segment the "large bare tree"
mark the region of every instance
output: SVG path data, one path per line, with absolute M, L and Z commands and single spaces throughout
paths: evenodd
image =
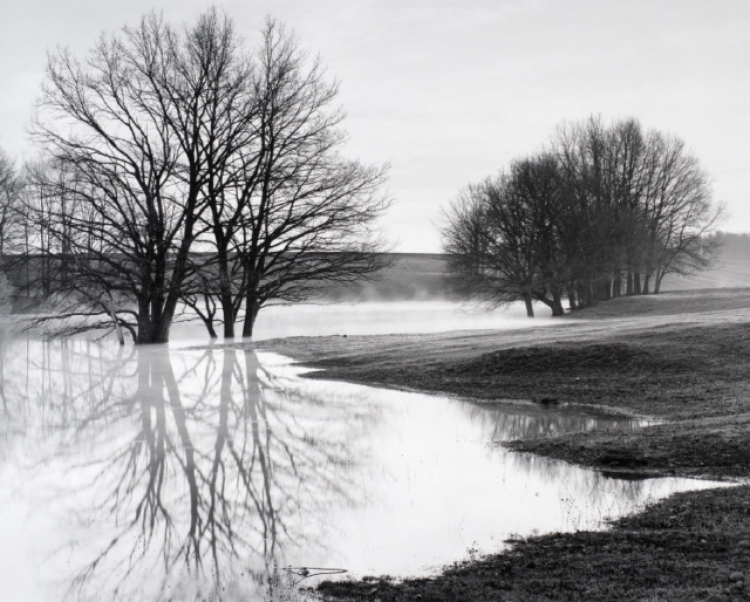
M 241 305 L 246 307 L 243 334 L 249 337 L 259 308 L 270 299 L 299 300 L 325 282 L 364 278 L 382 265 L 381 247 L 372 233 L 373 223 L 387 205 L 378 191 L 384 171 L 341 158 L 341 113 L 331 107 L 337 88 L 327 84 L 318 63 L 309 64 L 293 37 L 269 20 L 258 52 L 250 55 L 236 38 L 231 21 L 213 8 L 201 16 L 195 26 L 177 31 L 152 14 L 143 18 L 138 26 L 101 39 L 84 63 L 62 50 L 52 57 L 33 133 L 48 154 L 47 168 L 38 171 L 37 186 L 56 201 L 33 213 L 31 220 L 47 229 L 45 236 L 56 241 L 41 251 L 46 255 L 55 247 L 75 276 L 56 288 L 58 303 L 64 298 L 66 317 L 111 314 L 115 323 L 130 330 L 138 343 L 167 342 L 172 321 L 183 302 L 199 310 L 204 299 L 202 316 L 211 329 L 217 304 L 223 310 L 224 336 L 232 336 Z
M 49 218 L 48 225 L 64 241 L 76 259 L 74 265 L 78 272 L 72 292 L 91 302 L 119 292 L 133 299 L 135 308 L 117 308 L 121 313 L 133 315 L 137 343 L 165 342 L 181 295 L 181 286 L 191 270 L 189 251 L 196 237 L 207 171 L 203 135 L 207 93 L 215 83 L 212 70 L 196 61 L 193 40 L 200 37 L 211 16 L 203 16 L 195 28 L 178 34 L 153 14 L 143 18 L 137 27 L 123 29 L 119 35 L 103 36 L 83 63 L 62 50 L 51 58 L 33 133 L 53 160 L 55 168 L 73 175 L 45 183 L 58 186 L 58 195 L 76 197 L 78 210 L 64 220 L 60 214 Z M 67 232 L 59 230 L 65 220 Z
M 309 61 L 294 37 L 272 19 L 265 26 L 252 83 L 254 106 L 249 120 L 234 119 L 246 129 L 243 144 L 212 178 L 205 221 L 216 257 L 213 268 L 195 275 L 198 293 L 203 286 L 203 312 L 197 294 L 191 304 L 208 323 L 213 296 L 221 307 L 225 337 L 235 336 L 234 326 L 244 304 L 242 335 L 250 338 L 260 307 L 271 301 L 301 301 L 333 282 L 349 282 L 368 277 L 386 264 L 385 248 L 373 231 L 374 223 L 387 206 L 387 199 L 379 192 L 386 170 L 343 159 L 341 151 L 345 138 L 342 128 L 343 113 L 335 104 L 339 88 L 327 81 L 319 60 Z

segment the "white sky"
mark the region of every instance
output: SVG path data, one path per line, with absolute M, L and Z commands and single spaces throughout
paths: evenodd
M 227 0 L 216 3 L 234 19 L 238 32 L 254 45 L 266 14 L 276 17 L 297 33 L 302 46 L 322 57 L 330 75 L 342 83 L 340 100 L 346 110 L 350 153 L 368 163 L 391 163 L 388 189 L 395 202 L 383 222 L 386 235 L 404 252 L 439 252 L 438 214 L 467 183 L 476 182 L 508 165 L 512 159 L 538 150 L 560 123 L 599 114 L 606 120 L 635 116 L 645 125 L 682 136 L 712 178 L 716 199 L 726 201 L 731 217 L 722 226 L 729 231 L 750 231 L 750 0 L 409 0 Z M 47 52 L 62 44 L 81 56 L 92 47 L 101 32 L 135 23 L 143 13 L 155 7 L 173 24 L 190 22 L 211 3 L 203 0 L 0 0 L 0 147 L 19 161 L 34 155 L 25 133 L 33 101 L 39 93 Z

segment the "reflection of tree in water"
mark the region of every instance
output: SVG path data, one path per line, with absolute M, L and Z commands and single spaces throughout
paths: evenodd
M 95 542 L 99 550 L 92 556 L 78 555 L 84 567 L 75 577 L 68 595 L 74 599 L 234 599 L 263 592 L 271 596 L 288 580 L 284 568 L 300 547 L 324 555 L 325 533 L 332 528 L 321 509 L 352 499 L 354 487 L 340 467 L 347 463 L 345 433 L 321 431 L 315 414 L 305 413 L 303 400 L 268 387 L 269 379 L 253 351 L 207 351 L 198 357 L 187 353 L 191 365 L 177 377 L 166 348 L 142 348 L 133 356 L 118 358 L 103 370 L 92 371 L 86 350 L 77 362 L 59 355 L 59 374 L 45 377 L 63 395 L 45 419 L 45 431 L 52 425 L 65 441 L 73 434 L 78 442 L 88 444 L 94 457 L 70 461 L 62 470 L 87 485 L 71 495 L 80 523 L 110 532 Z M 131 383 L 130 395 L 118 390 L 123 377 Z M 346 424 L 344 416 L 330 416 L 326 419 Z M 75 420 L 63 417 L 74 413 Z
M 594 529 L 601 521 L 635 511 L 640 507 L 664 496 L 664 492 L 657 490 L 665 485 L 666 479 L 612 479 L 597 471 L 587 470 L 559 460 L 550 459 L 528 453 L 507 452 L 505 460 L 511 470 L 523 471 L 535 475 L 543 481 L 558 483 L 559 501 L 569 529 Z
M 505 441 L 559 435 L 564 433 L 589 431 L 594 429 L 635 427 L 638 422 L 629 418 L 606 417 L 568 411 L 556 408 L 548 409 L 531 406 L 516 406 L 509 404 L 488 405 L 464 404 L 473 422 L 482 424 L 484 431 L 495 441 Z
M 559 483 L 559 502 L 571 528 L 595 528 L 595 523 L 584 522 L 583 516 L 594 516 L 596 521 L 631 511 L 654 498 L 654 488 L 659 482 L 652 480 L 629 480 L 611 479 L 596 471 L 582 469 L 564 462 L 528 453 L 501 452 L 505 454 L 504 460 L 511 472 L 523 472 L 543 482 Z M 580 432 L 604 428 L 636 428 L 637 421 L 624 417 L 622 418 L 570 413 L 556 409 L 547 409 L 523 406 L 517 407 L 506 405 L 495 407 L 466 404 L 466 409 L 474 423 L 481 424 L 483 431 L 495 442 L 558 435 L 571 432 Z
M 55 341 L 46 343 L 26 338 L 18 337 L 0 341 L 0 395 L 3 415 L 2 424 L 6 438 L 46 435 L 73 441 L 78 430 L 85 430 L 87 422 L 105 419 L 109 422 L 117 420 L 126 412 L 111 401 L 113 395 L 122 395 L 122 384 L 129 377 L 124 368 L 134 356 L 134 351 L 127 353 L 119 346 L 113 355 L 108 355 L 103 347 L 90 341 Z

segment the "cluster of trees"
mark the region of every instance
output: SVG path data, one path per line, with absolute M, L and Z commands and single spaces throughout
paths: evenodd
M 445 213 L 443 239 L 454 284 L 462 295 L 498 304 L 524 299 L 530 317 L 536 300 L 550 307 L 554 316 L 564 314 L 563 301 L 566 297 L 572 310 L 623 295 L 658 293 L 667 273 L 689 275 L 710 265 L 720 240 L 712 234 L 722 214 L 722 206 L 713 203 L 708 178 L 681 139 L 655 131 L 646 131 L 634 118 L 607 125 L 595 118 L 561 128 L 542 153 L 515 161 L 506 172 L 465 189 Z
M 50 58 L 45 85 L 31 130 L 44 158 L 15 175 L 8 165 L 13 199 L 0 208 L 0 255 L 21 259 L 28 287 L 43 297 L 54 296 L 60 315 L 85 317 L 89 328 L 97 318 L 130 331 L 137 344 L 167 342 L 173 318 L 186 303 L 196 310 L 214 337 L 214 318 L 222 320 L 225 337 L 235 336 L 235 323 L 242 318 L 242 336 L 250 337 L 260 307 L 272 300 L 300 301 L 327 283 L 365 278 L 379 270 L 386 258 L 373 224 L 389 203 L 381 192 L 385 170 L 343 158 L 342 111 L 336 106 L 337 86 L 328 82 L 319 62 L 308 59 L 293 36 L 272 20 L 266 24 L 260 45 L 251 52 L 237 39 L 231 20 L 211 9 L 192 26 L 178 31 L 153 14 L 143 18 L 138 26 L 101 39 L 83 62 L 62 50 Z M 14 217 L 5 222 L 5 206 Z

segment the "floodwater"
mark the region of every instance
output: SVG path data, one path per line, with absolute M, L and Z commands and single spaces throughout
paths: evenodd
M 0 600 L 31 602 L 129 600 L 211 600 L 298 599 L 295 586 L 315 583 L 306 573 L 346 571 L 348 575 L 423 575 L 476 554 L 501 550 L 509 536 L 604 527 L 606 521 L 677 491 L 709 487 L 711 483 L 678 479 L 618 480 L 556 461 L 506 451 L 498 441 L 552 433 L 634 425 L 630 420 L 529 406 L 477 405 L 453 399 L 301 378 L 299 369 L 282 356 L 223 348 L 191 349 L 177 345 L 137 348 L 79 338 L 49 342 L 17 337 L 0 344 L 0 593 Z

